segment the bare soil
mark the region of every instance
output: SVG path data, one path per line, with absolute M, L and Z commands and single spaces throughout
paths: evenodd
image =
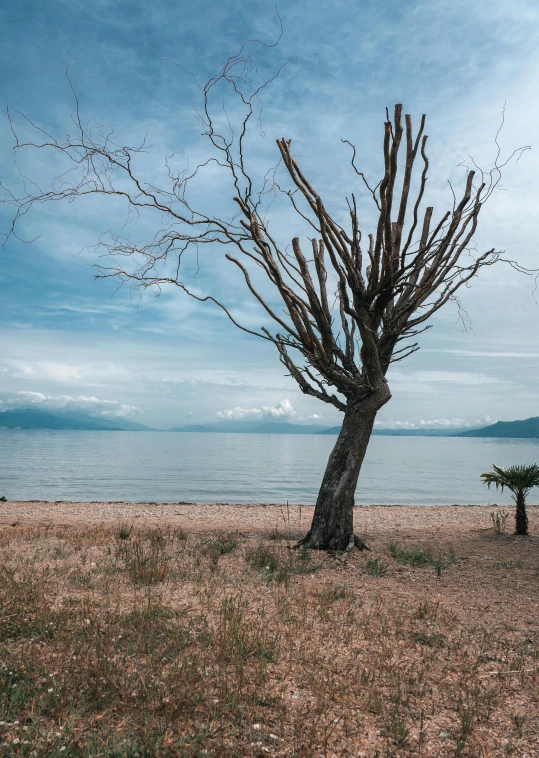
M 356 529 L 372 550 L 352 553 L 345 562 L 324 554 L 301 554 L 289 548 L 307 529 L 314 509 L 306 506 L 8 502 L 0 504 L 0 720 L 0 755 L 131 756 L 366 756 L 468 756 L 537 758 L 539 749 L 539 506 L 529 506 L 530 537 L 514 537 L 514 509 L 466 506 L 364 506 L 356 508 Z M 492 510 L 507 511 L 506 534 L 496 536 L 489 517 Z

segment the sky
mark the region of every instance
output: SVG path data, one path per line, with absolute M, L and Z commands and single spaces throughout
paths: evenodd
M 499 141 L 504 157 L 523 145 L 532 147 L 505 168 L 501 187 L 483 208 L 476 242 L 480 251 L 495 247 L 526 266 L 539 269 L 537 242 L 539 83 L 539 8 L 534 0 L 419 1 L 415 0 L 289 0 L 277 8 L 284 32 L 279 44 L 258 57 L 257 77 L 270 77 L 285 61 L 291 61 L 262 95 L 262 120 L 249 131 L 246 156 L 254 176 L 260 178 L 277 163 L 276 138 L 286 137 L 327 206 L 344 219 L 347 195 L 359 196 L 360 224 L 366 234 L 373 229 L 373 217 L 342 138 L 357 144 L 358 161 L 370 177 L 379 177 L 385 108 L 401 102 L 416 126 L 426 112 L 430 171 L 427 194 L 440 216 L 451 204 L 448 179 L 458 188 L 465 177 L 461 163 L 473 160 L 488 168 L 496 156 L 495 137 L 506 109 Z M 274 346 L 236 329 L 214 305 L 193 301 L 175 288 L 137 295 L 109 280 L 93 280 L 97 253 L 89 249 L 104 231 L 123 229 L 127 207 L 108 198 L 36 206 L 24 219 L 19 232 L 31 245 L 10 237 L 0 254 L 0 408 L 27 407 L 86 410 L 96 415 L 119 416 L 157 427 L 239 418 L 272 418 L 301 423 L 338 424 L 341 416 L 335 408 L 303 395 L 280 363 Z M 166 184 L 165 157 L 174 154 L 192 165 L 211 156 L 197 116 L 201 95 L 182 65 L 204 83 L 246 39 L 276 40 L 274 2 L 155 0 L 58 0 L 54 4 L 21 0 L 1 4 L 0 88 L 3 110 L 10 105 L 59 138 L 71 130 L 75 103 L 64 71 L 68 64 L 83 120 L 110 125 L 120 144 L 137 144 L 145 138 L 151 147 L 137 167 L 146 182 Z M 470 321 L 464 326 L 452 304 L 433 318 L 433 328 L 420 337 L 421 350 L 388 371 L 392 400 L 378 413 L 378 427 L 462 427 L 539 415 L 539 295 L 533 280 L 501 264 L 485 270 L 461 296 Z M 247 327 L 260 328 L 265 318 L 220 250 L 203 251 L 197 261 L 185 265 L 185 281 L 199 293 L 218 295 Z M 216 212 L 226 212 L 232 192 L 227 178 L 210 168 L 194 188 L 196 202 Z M 12 191 L 20 190 L 21 180 L 12 158 L 13 137 L 7 117 L 0 117 L 0 181 Z M 59 169 L 58 159 L 42 151 L 21 156 L 22 171 L 41 187 Z M 272 205 L 272 227 L 285 245 L 302 230 L 283 202 Z M 145 215 L 127 227 L 132 240 L 146 239 L 161 219 Z M 10 207 L 0 204 L 0 233 L 9 230 Z

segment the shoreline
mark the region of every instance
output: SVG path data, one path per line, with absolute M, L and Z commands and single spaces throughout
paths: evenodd
M 275 531 L 297 535 L 307 532 L 314 510 L 314 505 L 208 503 L 169 503 L 110 501 L 80 502 L 67 501 L 8 501 L 0 503 L 0 527 L 61 525 L 67 527 L 103 527 L 126 523 L 141 525 L 182 527 L 191 532 L 233 531 L 241 534 L 266 536 Z M 463 504 L 441 505 L 356 505 L 355 516 L 355 530 L 368 538 L 384 537 L 389 534 L 424 533 L 429 536 L 444 534 L 444 538 L 457 538 L 471 531 L 492 531 L 490 513 L 493 509 L 502 510 L 509 514 L 506 533 L 511 534 L 513 527 L 514 505 L 471 505 Z M 539 505 L 527 505 L 531 535 L 539 535 Z

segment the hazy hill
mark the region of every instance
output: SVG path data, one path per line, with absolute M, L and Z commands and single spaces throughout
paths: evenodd
M 371 433 L 375 436 L 434 436 L 438 437 L 459 436 L 462 430 L 456 429 L 376 429 Z M 339 434 L 341 427 L 336 426 L 319 432 L 317 434 L 331 434 L 335 435 Z
M 287 422 L 281 422 L 260 420 L 254 421 L 224 421 L 213 424 L 208 424 L 202 425 L 198 424 L 175 427 L 168 430 L 174 432 L 197 432 L 238 433 L 286 434 L 316 434 L 327 428 L 320 425 L 306 425 L 294 424 Z
M 77 430 L 140 431 L 157 431 L 142 424 L 118 418 L 112 419 L 92 416 L 83 412 L 48 411 L 34 408 L 24 408 L 0 411 L 0 428 Z M 539 416 L 527 419 L 510 422 L 500 422 L 481 428 L 464 430 L 460 429 L 374 429 L 373 435 L 382 436 L 490 437 L 507 438 L 539 438 Z M 310 434 L 337 435 L 340 431 L 340 426 L 328 428 L 318 424 L 295 424 L 283 421 L 254 420 L 224 421 L 211 424 L 195 424 L 176 427 L 166 430 L 172 432 L 254 433 L 267 434 Z
M 151 429 L 141 424 L 120 419 L 108 419 L 93 417 L 82 412 L 67 413 L 46 411 L 32 408 L 7 410 L 0 412 L 0 428 L 5 428 L 73 430 L 98 430 L 121 431 L 150 431 Z
M 518 420 L 510 422 L 500 422 L 481 428 L 462 432 L 457 436 L 464 437 L 487 437 L 510 438 L 539 438 L 539 417 L 534 417 L 523 420 Z

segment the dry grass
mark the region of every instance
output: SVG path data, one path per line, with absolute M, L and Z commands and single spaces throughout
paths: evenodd
M 495 536 L 492 529 L 476 531 L 454 545 L 425 531 L 410 538 L 371 533 L 372 554 L 355 554 L 344 564 L 324 555 L 291 550 L 278 533 L 268 533 L 268 539 L 249 539 L 234 531 L 187 535 L 180 527 L 151 528 L 118 524 L 104 527 L 7 527 L 0 534 L 0 756 L 185 756 L 296 756 L 300 758 L 343 756 L 531 757 L 539 755 L 538 540 Z

